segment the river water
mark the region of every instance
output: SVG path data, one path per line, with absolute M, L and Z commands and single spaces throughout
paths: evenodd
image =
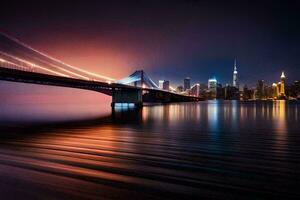
M 94 107 L 89 108 L 91 113 L 87 119 L 70 118 L 62 112 L 70 113 L 73 107 L 68 108 L 69 112 L 57 108 L 60 118 L 56 122 L 51 115 L 48 120 L 39 120 L 28 117 L 14 121 L 9 114 L 10 106 L 2 107 L 2 115 L 0 129 L 1 133 L 0 152 L 0 190 L 2 199 L 193 199 L 201 197 L 205 199 L 270 199 L 282 199 L 299 197 L 300 160 L 300 104 L 295 102 L 276 101 L 272 102 L 207 101 L 203 102 L 146 106 L 139 110 L 122 106 L 112 111 L 109 107 L 99 116 L 93 113 Z M 34 109 L 22 107 L 20 114 L 30 110 L 34 114 Z

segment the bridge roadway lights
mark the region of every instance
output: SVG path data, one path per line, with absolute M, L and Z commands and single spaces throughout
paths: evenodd
M 120 107 L 131 107 L 131 104 L 134 105 L 135 108 L 142 108 L 143 107 L 143 103 L 118 103 L 112 102 L 111 105 L 112 108 L 118 107 L 118 104 L 120 104 Z

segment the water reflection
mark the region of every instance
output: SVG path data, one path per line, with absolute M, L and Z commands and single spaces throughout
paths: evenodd
M 286 108 L 286 102 L 282 100 L 276 102 L 273 108 L 273 114 L 272 112 L 274 128 L 275 127 L 276 127 L 275 144 L 276 149 L 285 149 L 285 147 L 287 144 L 287 134 L 288 134 L 286 118 L 287 113 Z M 281 151 L 278 153 L 284 153 L 287 151 Z
M 134 122 L 142 125 L 153 129 L 184 128 L 188 128 L 192 130 L 204 129 L 213 133 L 223 131 L 224 129 L 228 129 L 234 132 L 237 132 L 242 129 L 248 129 L 252 127 L 272 129 L 274 131 L 283 133 L 287 133 L 288 129 L 287 121 L 298 121 L 298 104 L 288 103 L 284 101 L 264 102 L 247 102 L 241 103 L 237 101 L 207 101 L 209 102 L 177 104 L 172 104 L 151 106 L 147 106 L 142 109 L 123 108 L 115 109 L 112 113 L 115 122 Z
M 206 105 L 210 105 L 208 106 L 207 107 L 207 117 L 209 125 L 209 127 L 212 133 L 214 133 L 218 131 L 219 130 L 219 126 L 218 109 L 219 109 L 218 102 L 216 101 L 211 102 L 211 101 Z
M 298 160 L 300 153 L 298 145 L 300 141 L 299 134 L 300 130 L 298 112 L 299 103 L 288 103 L 283 101 L 273 102 L 250 102 L 211 101 L 207 102 L 146 106 L 141 109 L 134 109 L 130 107 L 123 107 L 112 110 L 111 114 L 91 120 L 72 122 L 60 124 L 27 124 L 20 126 L 9 127 L 2 123 L 0 127 L 1 134 L 0 147 L 0 190 L 6 199 L 13 198 L 42 199 L 46 197 L 50 199 L 155 199 L 212 198 L 217 199 L 246 198 L 296 198 L 299 194 L 297 184 L 300 177 Z
M 273 108 L 275 110 L 273 110 L 274 112 L 272 116 L 274 117 L 274 122 L 276 125 L 278 130 L 283 133 L 285 134 L 287 133 L 286 120 L 286 102 L 283 100 L 281 100 L 276 102 Z

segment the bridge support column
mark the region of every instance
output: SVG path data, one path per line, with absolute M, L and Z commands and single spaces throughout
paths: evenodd
M 137 107 L 141 107 L 143 106 L 142 95 L 142 90 L 139 89 L 135 90 L 128 90 L 124 89 L 114 88 L 112 91 L 112 101 L 111 106 L 114 107 L 115 107 L 116 104 L 133 104 Z

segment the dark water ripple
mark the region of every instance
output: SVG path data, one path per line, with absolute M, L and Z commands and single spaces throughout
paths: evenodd
M 203 103 L 176 104 L 161 106 L 145 107 L 141 110 L 116 110 L 111 116 L 91 121 L 61 124 L 28 125 L 11 126 L 1 125 L 0 160 L 0 189 L 3 199 L 193 199 L 201 197 L 205 199 L 278 199 L 297 198 L 300 194 L 299 186 L 300 130 L 298 109 L 300 104 L 283 102 L 271 103 L 201 102 Z

